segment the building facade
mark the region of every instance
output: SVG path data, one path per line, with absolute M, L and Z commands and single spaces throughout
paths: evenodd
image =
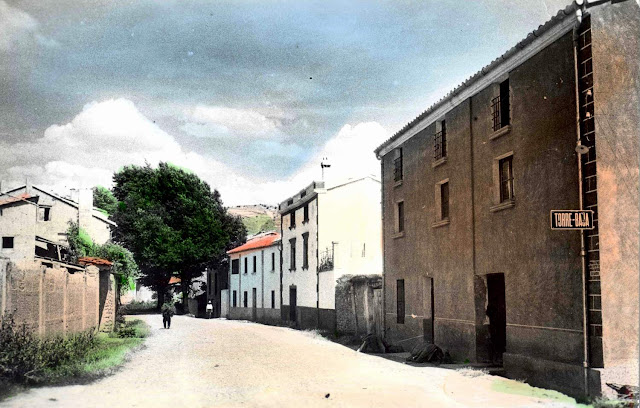
M 385 315 L 385 334 L 388 340 L 408 349 L 418 341 L 433 342 L 450 351 L 453 359 L 502 363 L 508 376 L 575 395 L 600 394 L 606 381 L 638 385 L 638 128 L 638 32 L 640 12 L 637 2 L 625 1 L 588 7 L 571 5 L 403 128 L 376 150 L 382 166 Z M 562 231 L 550 229 L 550 210 L 585 209 L 594 211 L 595 229 L 585 231 Z
M 280 322 L 280 235 L 275 232 L 268 232 L 255 236 L 244 244 L 227 252 L 229 258 L 228 319 L 240 319 L 273 324 Z
M 91 238 L 96 244 L 103 244 L 111 238 L 111 228 L 116 225 L 102 213 L 93 207 L 93 194 L 91 189 L 72 190 L 72 195 L 74 199 L 61 197 L 42 188 L 28 184 L 12 190 L 0 193 L 0 204 L 2 208 L 0 215 L 0 232 L 3 242 L 0 251 L 0 255 L 14 260 L 25 259 L 33 259 L 33 255 L 49 258 L 58 258 L 57 247 L 67 247 L 67 232 L 70 221 L 77 223 Z
M 324 182 L 314 182 L 295 195 L 282 202 L 278 207 L 281 219 L 282 253 L 282 319 L 303 328 L 319 328 L 334 331 L 336 327 L 336 281 L 345 275 L 380 275 L 382 270 L 381 235 L 380 181 L 368 176 L 350 180 L 326 188 Z

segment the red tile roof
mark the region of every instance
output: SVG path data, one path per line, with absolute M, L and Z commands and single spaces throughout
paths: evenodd
M 226 253 L 231 254 L 262 248 L 270 246 L 274 244 L 274 242 L 280 239 L 280 234 L 275 232 L 264 234 L 251 239 L 244 244 L 231 250 Z
M 32 196 L 26 193 L 24 193 L 17 196 L 8 197 L 8 198 L 0 200 L 0 206 L 20 201 L 24 201 L 30 198 L 32 198 Z
M 169 284 L 172 284 L 181 283 L 181 279 L 178 277 L 172 276 L 170 279 Z
M 112 262 L 102 258 L 94 257 L 82 257 L 78 259 L 78 263 L 82 265 L 88 265 L 86 264 L 97 265 L 103 265 L 110 266 L 114 264 Z

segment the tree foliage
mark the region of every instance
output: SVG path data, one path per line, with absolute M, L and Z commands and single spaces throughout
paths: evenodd
M 160 305 L 171 275 L 178 274 L 182 282 L 184 299 L 193 278 L 201 274 L 205 267 L 218 268 L 223 264 L 227 250 L 243 243 L 246 239 L 246 230 L 240 219 L 229 214 L 223 206 L 219 192 L 212 189 L 196 175 L 166 163 L 161 163 L 155 169 L 150 166 L 127 166 L 115 174 L 113 192 L 119 204 L 112 218 L 118 225 L 115 238 L 131 249 L 141 269 L 140 282 L 158 291 Z
M 139 273 L 139 269 L 132 253 L 121 245 L 111 242 L 99 245 L 92 241 L 88 234 L 74 222 L 70 222 L 68 227 L 67 236 L 70 248 L 70 254 L 73 262 L 77 262 L 79 258 L 87 256 L 102 258 L 113 262 L 114 272 L 120 274 L 122 278 L 121 282 L 125 288 L 129 286 L 133 279 L 137 277 Z
M 93 187 L 93 198 L 94 206 L 103 211 L 106 215 L 110 216 L 116 211 L 118 203 L 116 198 L 110 190 L 104 187 L 100 186 Z

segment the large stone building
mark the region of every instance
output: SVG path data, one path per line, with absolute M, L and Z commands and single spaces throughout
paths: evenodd
M 319 328 L 334 331 L 336 327 L 336 283 L 343 275 L 379 275 L 382 269 L 381 232 L 380 182 L 371 176 L 352 179 L 326 188 L 324 182 L 314 182 L 295 195 L 282 202 L 279 206 L 281 221 L 282 249 L 282 319 L 291 322 L 302 328 Z
M 602 2 L 592 6 L 572 4 L 404 127 L 376 150 L 382 166 L 385 315 L 385 335 L 390 342 L 407 347 L 425 339 L 449 350 L 455 360 L 503 362 L 507 375 L 575 395 L 605 392 L 604 382 L 638 385 L 638 210 L 639 68 L 640 8 L 635 1 Z M 585 209 L 594 211 L 595 229 L 563 231 L 550 229 L 550 210 Z
M 280 319 L 280 234 L 273 232 L 267 232 L 249 239 L 246 243 L 227 252 L 229 256 L 229 286 L 225 300 L 229 303 L 227 317 L 233 319 L 242 319 L 268 323 L 278 323 Z

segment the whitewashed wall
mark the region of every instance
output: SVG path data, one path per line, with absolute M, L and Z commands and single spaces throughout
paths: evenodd
M 283 304 L 290 305 L 289 294 L 289 289 L 291 285 L 295 285 L 297 289 L 297 306 L 308 307 L 316 307 L 317 259 L 316 255 L 317 243 L 317 228 L 318 200 L 314 199 L 308 202 L 309 210 L 309 222 L 303 224 L 303 217 L 304 211 L 303 206 L 295 210 L 296 227 L 290 229 L 290 214 L 285 215 L 282 219 L 283 276 Z M 308 269 L 303 269 L 303 234 L 309 232 Z M 290 239 L 296 238 L 296 270 L 291 270 L 290 253 Z

